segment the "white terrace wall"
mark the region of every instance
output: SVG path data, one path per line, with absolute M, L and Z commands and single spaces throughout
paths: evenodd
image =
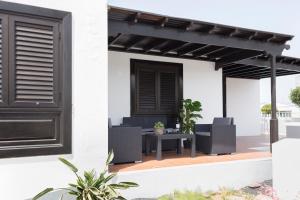
M 260 85 L 259 80 L 243 79 L 231 78 L 227 78 L 227 116 L 234 117 L 237 130 L 237 135 L 241 136 L 258 135 L 261 133 L 260 127 Z
M 137 59 L 183 63 L 183 94 L 184 98 L 190 98 L 194 100 L 200 100 L 203 108 L 203 118 L 198 121 L 204 123 L 211 123 L 214 117 L 218 117 L 222 116 L 222 70 L 215 71 L 214 67 L 214 63 L 210 62 L 198 61 L 163 57 L 135 54 L 109 51 L 108 56 L 108 94 L 109 116 L 112 120 L 112 123 L 116 125 L 122 123 L 122 117 L 130 116 L 130 58 Z
M 107 33 L 106 29 L 107 25 L 107 15 L 106 0 L 90 0 L 86 2 L 82 1 L 66 0 L 9 0 L 13 2 L 73 12 L 72 13 L 73 25 L 73 154 L 65 156 L 81 168 L 97 168 L 101 167 L 107 153 Z M 4 159 L 0 159 L 0 186 L 1 200 L 23 200 L 31 197 L 38 192 L 47 187 L 61 187 L 74 179 L 73 175 L 67 168 L 57 161 L 58 156 L 41 156 L 39 157 Z M 53 197 L 51 200 L 58 199 Z

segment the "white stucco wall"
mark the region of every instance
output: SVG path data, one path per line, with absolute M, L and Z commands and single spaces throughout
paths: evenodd
M 202 114 L 203 118 L 198 121 L 202 123 L 211 123 L 214 117 L 218 117 L 222 116 L 222 70 L 215 71 L 214 67 L 214 63 L 209 62 L 181 59 L 163 57 L 128 53 L 115 52 L 109 51 L 108 56 L 108 104 L 109 110 L 108 112 L 113 124 L 120 124 L 123 116 L 130 116 L 130 58 L 139 59 L 170 62 L 183 63 L 183 94 L 184 98 L 190 98 L 194 100 L 200 100 L 202 104 L 203 110 Z
M 261 133 L 260 126 L 260 84 L 259 80 L 242 79 L 232 78 L 227 78 L 227 116 L 234 117 L 235 122 L 237 130 L 237 135 L 240 136 L 258 135 Z
M 159 169 L 153 169 L 131 172 L 123 172 L 118 175 L 117 181 L 131 180 L 139 183 L 140 187 L 134 188 L 123 192 L 123 194 L 127 199 L 144 198 L 156 198 L 165 194 L 170 194 L 176 190 L 185 191 L 183 190 L 200 191 L 215 191 L 225 187 L 226 188 L 237 189 L 245 187 L 253 184 L 259 182 L 272 179 L 272 162 L 270 158 L 265 158 L 263 159 L 247 160 L 221 162 L 217 163 L 198 164 L 174 167 L 170 167 Z M 155 181 L 156 176 L 158 181 Z M 282 199 L 286 200 L 290 199 Z
M 300 139 L 290 138 L 286 138 L 277 142 L 272 145 L 272 162 L 273 182 L 273 186 L 275 191 L 280 199 L 285 200 L 295 200 L 300 199 L 300 186 L 299 182 L 300 178 L 299 167 L 300 169 L 300 159 L 299 155 L 300 147 Z
M 75 163 L 81 168 L 99 168 L 102 164 L 107 153 L 107 32 L 104 27 L 107 27 L 107 20 L 106 16 L 107 10 L 105 0 L 89 0 L 88 2 L 67 0 L 9 0 L 9 1 L 55 9 L 69 11 L 73 13 L 73 118 L 73 154 L 65 156 L 71 161 Z M 22 200 L 30 198 L 46 187 L 61 187 L 74 180 L 73 174 L 63 165 L 57 161 L 58 156 L 42 156 L 38 157 L 5 159 L 0 159 L 0 187 L 1 195 L 0 199 L 7 200 Z

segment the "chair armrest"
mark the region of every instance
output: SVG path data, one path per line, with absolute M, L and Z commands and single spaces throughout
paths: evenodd
M 196 124 L 195 127 L 195 132 L 211 132 L 212 126 L 212 124 Z

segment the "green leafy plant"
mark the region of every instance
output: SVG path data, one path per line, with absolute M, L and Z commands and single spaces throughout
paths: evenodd
M 262 106 L 261 109 L 261 113 L 266 114 L 271 114 L 271 104 L 266 104 Z
M 202 110 L 202 106 L 200 102 L 198 101 L 193 101 L 190 99 L 186 99 L 182 101 L 183 105 L 183 106 L 180 113 L 181 123 L 181 129 L 184 133 L 188 134 L 192 134 L 194 129 L 195 124 L 197 119 L 203 117 L 199 114 Z
M 206 193 L 195 191 L 174 191 L 174 192 L 170 194 L 164 195 L 158 198 L 158 200 L 226 200 L 235 199 L 252 200 L 257 199 L 251 194 L 247 193 L 240 190 L 234 190 L 223 188 L 216 192 L 204 192 Z
M 290 93 L 290 99 L 292 102 L 293 103 L 297 106 L 300 107 L 300 87 L 295 87 L 297 88 L 292 89 Z
M 155 123 L 154 128 L 157 129 L 161 129 L 165 128 L 164 124 L 161 122 L 159 121 Z
M 63 158 L 59 158 L 60 161 L 69 167 L 71 171 L 75 174 L 77 179 L 75 183 L 70 183 L 68 188 L 60 188 L 56 189 L 52 188 L 48 188 L 36 195 L 33 199 L 34 200 L 40 199 L 41 197 L 50 192 L 56 190 L 64 190 L 68 192 L 72 196 L 76 197 L 76 200 L 105 200 L 126 199 L 121 196 L 117 190 L 127 189 L 131 187 L 136 187 L 139 185 L 133 182 L 128 182 L 110 183 L 111 179 L 115 177 L 117 174 L 108 172 L 108 166 L 113 159 L 114 155 L 112 151 L 108 155 L 105 168 L 98 176 L 95 170 L 88 171 L 84 171 L 84 175 L 83 177 L 78 174 L 78 169 L 70 162 Z

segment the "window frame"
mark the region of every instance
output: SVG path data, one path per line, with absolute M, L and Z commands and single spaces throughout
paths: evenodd
M 2 79 L 1 77 L 2 84 L 1 82 L 2 88 L 2 102 L 0 102 L 0 108 L 8 106 L 8 100 L 9 102 L 8 93 L 8 68 L 8 52 L 9 51 L 3 50 L 8 48 L 8 16 L 5 14 L 1 14 L 0 12 L 0 16 L 2 28 L 2 38 L 1 45 L 2 43 L 1 52 L 2 57 L 1 59 L 2 65 L 1 63 L 2 74 Z
M 42 107 L 36 106 L 25 105 L 12 106 L 8 104 L 6 105 L 0 105 L 1 120 L 6 116 L 11 116 L 9 119 L 26 120 L 26 117 L 40 114 L 42 118 L 53 119 L 53 123 L 58 120 L 60 121 L 53 128 L 59 131 L 59 134 L 52 139 L 47 138 L 41 143 L 41 139 L 37 139 L 36 142 L 28 140 L 28 144 L 25 140 L 14 140 L 14 144 L 10 145 L 11 141 L 1 141 L 0 146 L 0 158 L 18 157 L 44 155 L 64 154 L 68 154 L 72 153 L 72 17 L 70 12 L 62 11 L 39 7 L 8 2 L 0 1 L 0 16 L 11 15 L 19 17 L 27 17 L 39 20 L 51 20 L 59 23 L 59 35 L 60 39 L 59 46 L 59 57 L 57 61 L 59 66 L 59 70 L 58 77 L 61 90 L 57 94 L 57 103 L 56 107 L 43 105 Z M 7 103 L 12 101 L 7 94 Z M 9 77 L 11 74 L 10 69 L 8 69 Z M 17 149 L 15 144 L 20 144 L 20 146 L 17 145 Z M 9 62 L 7 66 L 11 66 Z
M 130 59 L 130 98 L 131 106 L 130 110 L 131 112 L 131 116 L 139 116 L 156 115 L 160 115 L 177 116 L 179 112 L 180 104 L 181 106 L 181 101 L 183 98 L 183 64 L 181 63 L 166 62 L 149 60 L 134 59 Z M 137 103 L 138 103 L 137 95 L 138 83 L 138 77 L 136 63 L 142 63 L 151 64 L 153 65 L 152 69 L 154 68 L 158 68 L 158 73 L 156 76 L 160 77 L 160 72 L 168 72 L 168 68 L 176 68 L 177 73 L 176 80 L 176 87 L 175 96 L 177 96 L 176 101 L 176 105 L 178 108 L 175 112 L 171 112 L 163 111 L 160 110 L 152 112 L 146 111 L 139 111 L 137 107 L 138 107 Z M 159 87 L 160 83 L 156 83 L 156 106 L 159 110 L 160 108 L 160 102 L 161 104 L 160 95 L 160 89 Z M 165 65 L 164 69 L 159 69 L 159 67 L 154 65 Z M 160 82 L 160 78 L 155 77 L 155 82 Z

